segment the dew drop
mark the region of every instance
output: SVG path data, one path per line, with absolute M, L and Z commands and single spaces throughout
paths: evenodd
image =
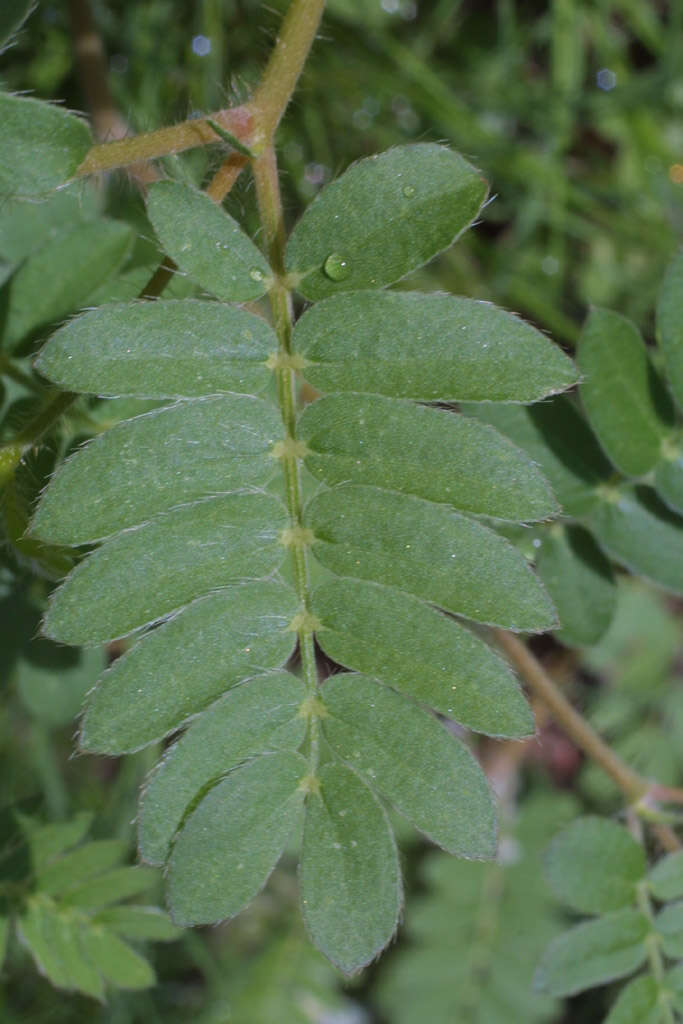
M 249 272 L 249 276 L 253 281 L 259 282 L 264 280 L 264 275 L 262 271 L 256 267 L 252 267 Z
M 326 276 L 333 281 L 338 282 L 342 281 L 349 277 L 351 270 L 348 260 L 344 257 L 337 253 L 331 253 L 324 262 L 323 269 Z
M 405 185 L 402 190 L 403 195 L 407 198 L 411 198 L 415 195 L 416 191 L 415 186 L 411 185 Z

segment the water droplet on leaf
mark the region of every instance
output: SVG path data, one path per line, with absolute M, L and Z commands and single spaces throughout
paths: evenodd
M 264 280 L 264 274 L 259 268 L 255 267 L 250 269 L 249 274 L 250 278 L 255 281 L 259 282 Z
M 326 259 L 323 266 L 323 269 L 326 276 L 333 281 L 338 282 L 342 281 L 349 277 L 351 270 L 350 264 L 346 258 L 337 253 L 332 253 Z
M 407 198 L 411 198 L 415 195 L 416 191 L 415 186 L 411 185 L 405 185 L 402 190 L 403 195 Z

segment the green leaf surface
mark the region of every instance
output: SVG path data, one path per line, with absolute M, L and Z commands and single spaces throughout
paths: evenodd
M 556 607 L 562 627 L 555 637 L 570 646 L 585 646 L 595 644 L 605 633 L 615 612 L 617 597 L 615 578 L 609 561 L 600 550 L 588 531 L 577 525 L 554 525 L 543 537 L 537 556 L 537 568 L 539 575 Z
M 487 194 L 487 185 L 477 171 L 458 154 L 442 146 L 428 143 L 397 147 L 355 163 L 339 178 L 322 190 L 309 206 L 291 234 L 286 248 L 286 270 L 302 278 L 296 287 L 307 299 L 318 300 L 338 292 L 382 287 L 399 279 L 451 245 L 475 218 Z
M 677 512 L 683 513 L 683 450 L 680 446 L 680 439 L 675 440 L 670 439 L 665 443 L 661 461 L 655 466 L 654 475 L 654 485 L 659 495 L 668 506 Z
M 683 248 L 677 254 L 670 264 L 658 298 L 656 314 L 657 338 L 663 354 L 667 373 L 667 378 L 679 407 L 683 407 Z
M 371 679 L 357 674 L 346 673 L 333 676 L 324 684 L 321 695 L 327 711 L 322 723 L 325 737 L 336 754 L 356 771 L 370 787 L 377 790 L 418 829 L 449 852 L 466 858 L 489 859 L 495 855 L 496 845 L 495 815 L 488 783 L 478 763 L 464 744 L 453 736 L 430 714 L 417 707 L 413 702 Z
M 601 546 L 610 556 L 633 572 L 645 577 L 675 593 L 683 593 L 683 548 L 681 544 L 682 519 L 660 501 L 653 489 L 640 485 L 623 485 L 607 492 L 591 514 L 588 522 Z
M 40 353 L 35 364 L 39 372 L 65 389 L 111 397 L 134 396 L 153 398 L 193 397 L 224 392 L 259 393 L 266 389 L 272 376 L 264 361 L 279 347 L 274 333 L 264 319 L 229 305 L 190 299 L 108 305 L 84 314 L 57 331 Z
M 535 980 L 536 987 L 557 996 L 568 996 L 609 982 L 632 973 L 647 959 L 646 939 L 651 929 L 647 917 L 635 910 L 623 909 L 588 922 L 580 924 L 559 936 L 550 944 L 538 968 Z
M 683 1013 L 683 964 L 680 964 L 668 971 L 665 977 L 665 981 L 668 989 L 673 995 L 673 1003 L 675 1008 L 679 1014 Z
M 93 816 L 91 812 L 80 812 L 68 821 L 46 825 L 33 826 L 26 819 L 22 819 L 22 829 L 26 834 L 31 850 L 31 858 L 34 871 L 39 875 L 53 861 L 65 851 L 79 843 L 86 835 L 91 825 Z
M 359 292 L 333 296 L 311 307 L 296 324 L 293 346 L 309 363 L 303 375 L 319 392 L 355 391 L 428 401 L 532 401 L 565 389 L 576 383 L 576 371 L 571 361 L 540 332 L 514 315 L 487 303 L 450 295 L 401 292 Z
M 159 877 L 157 871 L 146 867 L 119 867 L 96 876 L 69 890 L 63 895 L 64 902 L 71 906 L 91 909 L 107 906 L 137 895 L 149 889 L 157 883 Z
M 660 1012 L 659 1003 L 659 986 L 653 977 L 646 975 L 637 978 L 630 982 L 620 993 L 603 1024 L 662 1024 L 663 1019 Z
M 127 851 L 127 844 L 125 840 L 103 839 L 89 842 L 66 854 L 46 867 L 37 874 L 37 886 L 43 892 L 53 896 L 63 894 L 82 885 L 83 881 L 103 872 L 121 863 Z
M 347 974 L 357 971 L 371 961 L 389 942 L 396 928 L 402 903 L 402 886 L 396 845 L 385 812 L 371 792 L 356 774 L 340 764 L 328 763 L 319 772 L 320 792 L 311 794 L 307 801 L 300 875 L 302 911 L 307 928 L 314 943 L 334 964 Z
M 233 689 L 194 721 L 181 739 L 169 750 L 146 783 L 138 817 L 139 844 L 142 857 L 152 864 L 163 864 L 174 835 L 188 809 L 199 794 L 223 775 L 251 756 L 279 749 L 296 750 L 304 739 L 306 721 L 299 711 L 307 692 L 301 680 L 287 672 L 276 672 L 268 675 L 259 676 Z
M 609 310 L 593 308 L 583 329 L 577 353 L 577 364 L 583 376 L 580 388 L 581 397 L 590 422 L 603 448 L 615 466 L 628 476 L 640 476 L 652 469 L 661 457 L 663 441 L 670 429 L 673 412 L 669 398 L 651 363 L 637 327 L 626 318 Z
M 122 423 L 96 438 L 60 467 L 42 498 L 32 524 L 32 535 L 49 537 L 52 543 L 76 545 L 99 539 L 143 521 L 172 507 L 222 493 L 263 486 L 275 468 L 270 452 L 274 441 L 282 434 L 282 422 L 275 408 L 263 400 L 239 394 L 192 401 L 153 411 Z
M 92 141 L 88 126 L 84 121 L 61 108 L 30 97 L 14 96 L 0 91 L 0 196 L 35 196 L 60 186 L 73 176 L 89 149 Z
M 287 751 L 259 757 L 232 772 L 210 790 L 186 821 L 174 844 L 168 871 L 169 903 L 173 919 L 182 925 L 214 922 L 234 916 L 250 902 L 265 884 L 300 820 L 304 796 L 300 784 L 307 771 L 307 762 L 299 755 Z
M 163 180 L 152 185 L 147 192 L 147 213 L 164 250 L 178 266 L 209 292 L 222 300 L 240 302 L 257 299 L 266 292 L 272 273 L 262 254 L 233 218 L 207 195 L 186 184 Z
M 50 193 L 39 201 L 34 200 L 29 202 L 22 198 L 5 199 L 0 206 L 0 258 L 12 267 L 16 266 L 62 231 L 91 221 L 101 214 L 102 196 L 96 185 L 82 179 L 69 186 Z
M 93 924 L 98 925 L 123 937 L 139 941 L 173 941 L 182 934 L 181 930 L 171 922 L 167 914 L 153 906 L 127 906 L 123 905 L 106 908 L 98 912 L 93 919 Z
M 17 933 L 22 944 L 28 948 L 40 972 L 57 988 L 76 989 L 95 998 L 104 999 L 104 986 L 101 976 L 82 946 L 80 933 L 84 923 L 61 912 L 53 902 L 42 896 L 32 896 L 29 901 L 27 909 L 17 922 Z
M 0 11 L 0 49 L 4 48 L 5 44 L 10 41 L 12 37 L 20 28 L 29 15 L 34 5 L 33 0 L 3 0 L 2 8 Z
M 12 922 L 10 917 L 2 914 L 0 914 L 0 969 L 4 967 L 11 931 Z
M 330 579 L 316 588 L 312 596 L 312 610 L 322 623 L 316 639 L 328 656 L 343 665 L 376 678 L 472 729 L 489 735 L 519 738 L 533 733 L 534 725 L 531 711 L 507 665 L 480 639 L 458 623 L 415 598 L 394 589 L 377 584 L 345 579 Z
M 305 523 L 316 534 L 312 552 L 321 563 L 340 576 L 353 577 L 393 585 L 468 618 L 514 630 L 541 631 L 553 627 L 557 622 L 552 604 L 521 553 L 492 530 L 445 507 L 407 495 L 365 486 L 341 486 L 319 493 L 304 510 Z
M 153 970 L 148 962 L 114 934 L 108 933 L 105 929 L 94 926 L 89 929 L 84 942 L 89 957 L 108 982 L 119 988 L 137 990 L 150 987 L 155 984 L 156 978 Z
M 546 856 L 546 876 L 557 898 L 573 909 L 586 914 L 598 914 L 630 906 L 636 899 L 636 885 L 645 875 L 646 859 L 643 847 L 621 826 L 609 820 L 596 817 L 583 817 L 574 821 L 552 840 Z
M 677 851 L 662 858 L 651 870 L 648 876 L 651 891 L 657 900 L 664 901 L 672 900 L 683 896 L 683 851 Z
M 9 291 L 9 301 L 4 336 L 5 347 L 14 348 L 24 337 L 29 337 L 36 331 L 56 322 L 85 304 L 96 288 L 119 268 L 129 252 L 133 238 L 131 227 L 119 221 L 100 218 L 96 221 L 66 229 L 47 241 L 22 264 L 12 279 Z
M 662 947 L 666 956 L 677 959 L 683 958 L 683 900 L 666 906 L 659 912 L 655 920 L 655 930 L 662 938 Z
M 15 675 L 15 684 L 23 704 L 33 717 L 50 728 L 56 728 L 66 725 L 74 719 L 81 709 L 85 695 L 91 687 L 94 679 L 106 668 L 106 655 L 104 649 L 80 650 L 61 648 L 42 638 L 36 638 L 27 652 L 27 656 L 19 662 Z
M 526 453 L 538 465 L 550 484 L 556 497 L 566 514 L 583 517 L 598 501 L 597 488 L 611 477 L 613 471 L 585 420 L 570 398 L 559 396 L 551 401 L 537 404 L 527 408 L 515 405 L 471 405 L 466 408 L 467 414 L 492 425 Z
M 136 529 L 114 536 L 79 564 L 52 598 L 44 623 L 45 634 L 66 643 L 90 645 L 118 637 L 174 612 L 215 588 L 267 576 L 278 569 L 286 551 L 279 541 L 279 534 L 286 524 L 286 512 L 279 500 L 263 493 L 225 495 L 176 509 Z
M 82 724 L 81 745 L 84 750 L 107 753 L 130 752 L 164 736 L 192 715 L 202 711 L 231 687 L 268 669 L 277 669 L 285 663 L 292 652 L 296 636 L 288 627 L 298 608 L 296 593 L 284 584 L 271 580 L 240 584 L 200 599 L 159 627 L 145 635 L 104 674 L 90 697 Z
M 300 418 L 298 436 L 307 443 L 310 452 L 306 457 L 306 466 L 315 477 L 331 485 L 341 483 L 362 483 L 408 493 L 434 501 L 450 504 L 461 511 L 514 521 L 538 520 L 552 515 L 558 510 L 547 483 L 530 459 L 492 428 L 448 411 L 423 406 L 402 400 L 352 394 L 330 395 L 307 406 Z

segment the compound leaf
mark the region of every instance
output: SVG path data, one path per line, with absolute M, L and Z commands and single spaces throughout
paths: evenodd
M 63 184 L 74 175 L 89 149 L 92 141 L 89 128 L 84 121 L 63 109 L 30 97 L 14 96 L 0 91 L 0 196 L 33 196 L 45 193 Z
M 320 950 L 345 973 L 350 974 L 361 969 L 381 951 L 391 938 L 397 926 L 402 900 L 402 885 L 395 841 L 384 811 L 371 792 L 356 774 L 341 764 L 329 763 L 319 771 L 319 792 L 312 792 L 307 800 L 303 845 L 300 868 L 302 912 L 311 937 Z
M 90 958 L 105 980 L 119 988 L 135 990 L 147 988 L 155 984 L 156 979 L 153 969 L 147 961 L 116 936 L 103 928 L 93 925 L 81 939 L 82 944 Z
M 322 625 L 316 636 L 320 645 L 331 658 L 350 668 L 377 678 L 421 702 L 475 730 L 489 735 L 519 738 L 533 733 L 534 725 L 530 710 L 508 666 L 481 640 L 458 623 L 408 594 L 377 584 L 334 577 L 318 586 L 312 596 L 312 609 Z
M 305 523 L 314 532 L 313 554 L 322 564 L 340 576 L 353 577 L 396 586 L 468 618 L 517 630 L 545 630 L 555 625 L 555 612 L 546 594 L 519 551 L 487 527 L 448 508 L 404 494 L 357 485 L 339 486 L 318 494 L 305 509 Z
M 442 146 L 428 143 L 398 147 L 356 162 L 341 176 L 323 189 L 309 206 L 289 238 L 286 251 L 286 269 L 295 276 L 297 289 L 308 299 L 318 300 L 335 293 L 382 287 L 399 279 L 451 245 L 475 218 L 487 194 L 486 183 L 476 170 L 458 154 Z
M 583 817 L 574 821 L 552 841 L 546 857 L 546 876 L 558 899 L 575 910 L 588 914 L 598 914 L 630 906 L 636 899 L 636 886 L 645 875 L 646 861 L 644 849 L 624 828 L 611 821 L 595 817 Z
M 514 521 L 538 520 L 552 515 L 558 510 L 547 483 L 530 459 L 493 429 L 459 415 L 402 400 L 348 393 L 324 397 L 306 407 L 299 421 L 299 435 L 309 448 L 305 464 L 312 474 L 330 485 L 347 482 L 369 484 L 452 505 L 461 511 Z
M 461 741 L 450 735 L 438 721 L 406 698 L 362 675 L 345 673 L 333 676 L 323 685 L 322 696 L 326 711 L 323 721 L 323 731 L 332 749 L 358 773 L 370 787 L 378 790 L 402 814 L 431 839 L 449 851 L 463 857 L 482 859 L 491 858 L 495 852 L 495 816 L 488 783 L 478 763 Z
M 262 254 L 233 218 L 206 194 L 186 184 L 163 180 L 152 185 L 147 192 L 147 211 L 163 249 L 183 271 L 187 273 L 204 288 L 221 300 L 240 302 L 257 299 L 266 292 L 272 273 Z
M 609 310 L 593 308 L 583 329 L 577 353 L 577 362 L 583 377 L 580 387 L 581 397 L 590 422 L 603 448 L 615 466 L 628 476 L 640 476 L 652 469 L 661 457 L 663 441 L 671 427 L 672 411 L 670 400 L 655 372 L 636 326 L 626 318 Z
M 37 895 L 29 898 L 28 906 L 17 922 L 17 933 L 20 940 L 28 949 L 41 973 L 45 975 L 52 984 L 60 988 L 76 989 L 97 999 L 104 999 L 104 986 L 102 977 L 83 947 L 81 939 L 81 932 L 84 922 L 63 913 L 48 897 Z
M 223 392 L 258 393 L 265 390 L 273 376 L 265 364 L 269 355 L 278 349 L 277 337 L 262 318 L 226 304 L 190 299 L 157 302 L 116 303 L 85 313 L 56 332 L 42 350 L 35 364 L 40 373 L 67 390 L 113 397 L 130 396 L 153 398 L 193 397 Z
M 297 595 L 287 586 L 272 579 L 230 586 L 196 601 L 183 611 L 147 634 L 104 674 L 90 697 L 82 725 L 81 746 L 87 750 L 112 754 L 133 751 L 166 735 L 191 715 L 202 711 L 231 687 L 254 675 L 283 665 L 294 649 L 295 635 L 288 627 L 297 610 Z M 201 663 L 201 674 L 195 667 Z
M 588 922 L 580 924 L 557 937 L 548 948 L 537 971 L 535 982 L 538 988 L 555 996 L 568 996 L 609 982 L 632 973 L 647 959 L 647 947 L 645 941 L 650 931 L 648 919 L 637 910 L 623 909 Z
M 260 756 L 236 769 L 211 788 L 188 818 L 174 844 L 169 863 L 169 904 L 174 922 L 183 925 L 214 922 L 234 916 L 249 903 L 264 885 L 280 857 L 300 818 L 304 795 L 301 784 L 308 770 L 307 760 L 295 753 L 282 752 Z
M 241 395 L 204 398 L 153 411 L 123 422 L 96 438 L 60 467 L 44 496 L 32 523 L 31 534 L 40 537 L 43 522 L 52 543 L 76 545 L 100 539 L 141 522 L 171 507 L 239 489 L 263 486 L 275 468 L 270 449 L 283 430 L 276 408 L 260 399 Z
M 37 885 L 42 892 L 52 896 L 63 895 L 72 889 L 80 887 L 84 881 L 119 864 L 125 856 L 127 844 L 124 840 L 104 839 L 89 842 L 62 856 L 40 871 L 37 875 Z
M 450 295 L 398 292 L 356 292 L 333 296 L 311 307 L 297 323 L 294 334 L 295 348 L 308 362 L 303 375 L 316 389 L 324 392 L 353 391 L 429 401 L 533 401 L 567 388 L 576 382 L 576 371 L 570 359 L 535 328 L 507 312 L 488 303 Z
M 98 925 L 125 938 L 141 941 L 172 941 L 180 936 L 181 930 L 171 922 L 167 914 L 155 906 L 130 906 L 122 905 L 101 909 L 93 919 L 93 924 Z
M 142 799 L 138 822 L 140 851 L 145 860 L 154 864 L 163 864 L 172 839 L 196 795 L 250 756 L 279 749 L 297 750 L 305 737 L 305 720 L 299 712 L 306 694 L 303 682 L 285 671 L 259 676 L 228 692 L 222 699 L 193 721 L 186 733 L 167 753 L 148 779 Z

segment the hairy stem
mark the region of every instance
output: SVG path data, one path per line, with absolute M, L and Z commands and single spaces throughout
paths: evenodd
M 276 157 L 272 144 L 254 162 L 253 171 L 267 254 L 277 279 L 269 294 L 274 326 L 278 338 L 280 355 L 285 356 L 291 354 L 291 337 L 293 321 L 291 294 L 282 281 L 285 236 Z M 309 577 L 307 559 L 307 548 L 301 533 L 303 504 L 300 474 L 300 460 L 295 453 L 285 453 L 282 458 L 286 497 L 292 539 L 291 548 L 294 566 L 296 590 L 300 606 L 298 639 L 304 679 L 309 697 L 314 697 L 318 689 L 318 680 L 309 597 Z M 286 366 L 275 368 L 278 397 L 287 443 L 296 441 L 296 383 L 294 370 Z M 315 774 L 319 755 L 319 729 L 316 715 L 311 715 L 311 771 Z
M 500 645 L 533 693 L 545 704 L 555 719 L 582 751 L 600 766 L 613 780 L 636 809 L 639 802 L 645 802 L 652 797 L 653 784 L 631 769 L 605 742 L 566 698 L 545 671 L 540 663 L 522 642 L 512 634 L 501 630 L 495 630 L 495 635 Z M 657 825 L 652 829 L 666 848 L 675 849 L 681 847 L 674 833 L 665 826 Z

